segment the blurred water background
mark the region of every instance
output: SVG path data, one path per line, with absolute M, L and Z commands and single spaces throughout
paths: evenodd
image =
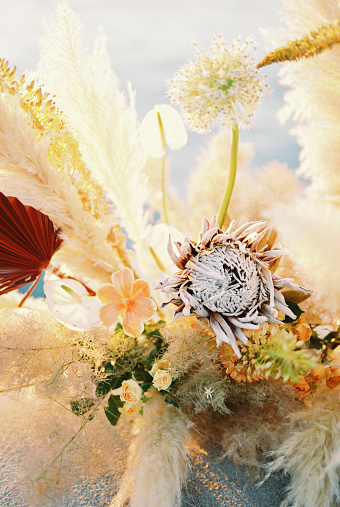
M 130 81 L 136 93 L 136 103 L 140 118 L 157 103 L 169 102 L 166 96 L 166 82 L 173 76 L 177 69 L 191 59 L 195 59 L 195 52 L 191 42 L 196 41 L 205 51 L 209 48 L 212 37 L 220 32 L 228 43 L 240 35 L 244 38 L 252 34 L 257 40 L 257 59 L 261 59 L 271 48 L 263 36 L 261 30 L 283 25 L 279 12 L 284 0 L 88 0 L 69 0 L 69 4 L 79 15 L 84 24 L 84 45 L 91 49 L 98 27 L 102 26 L 107 37 L 107 44 L 113 67 L 120 80 L 122 89 L 126 91 L 126 83 Z M 55 13 L 60 0 L 0 0 L 0 56 L 9 60 L 11 66 L 17 65 L 19 74 L 36 68 L 39 58 L 39 42 L 43 29 L 43 20 L 48 21 Z M 286 163 L 292 169 L 297 167 L 299 150 L 293 137 L 289 135 L 289 125 L 281 126 L 276 116 L 283 103 L 284 89 L 279 85 L 277 76 L 280 66 L 276 64 L 262 70 L 268 75 L 272 91 L 270 95 L 265 98 L 250 130 L 241 132 L 240 140 L 255 143 L 254 170 L 273 159 Z M 168 152 L 168 159 L 172 168 L 172 178 L 183 196 L 187 174 L 195 168 L 200 151 L 210 137 L 189 133 L 189 141 L 186 147 L 178 152 Z

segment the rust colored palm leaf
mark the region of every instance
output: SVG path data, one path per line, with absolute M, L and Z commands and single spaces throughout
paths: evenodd
M 47 267 L 54 253 L 60 248 L 62 241 L 58 231 L 51 220 L 44 214 L 32 207 L 23 205 L 16 197 L 7 197 L 0 192 L 0 295 L 21 287 L 38 278 L 43 270 Z

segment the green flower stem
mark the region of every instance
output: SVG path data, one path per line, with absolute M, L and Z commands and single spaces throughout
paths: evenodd
M 223 197 L 218 213 L 217 219 L 219 227 L 222 228 L 225 218 L 231 197 L 235 181 L 237 169 L 238 155 L 238 151 L 239 131 L 238 124 L 232 130 L 232 139 L 230 161 L 230 168 L 229 173 L 228 180 Z
M 159 111 L 157 114 L 161 138 L 164 151 L 164 154 L 162 158 L 162 177 L 161 175 L 162 181 L 162 195 L 163 211 L 164 221 L 168 226 L 168 219 L 166 206 L 165 191 L 165 152 L 166 146 L 164 130 L 163 124 L 161 118 Z

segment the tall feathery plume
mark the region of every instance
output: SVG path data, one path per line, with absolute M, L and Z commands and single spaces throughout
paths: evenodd
M 101 31 L 95 42 L 93 53 L 89 55 L 82 45 L 83 27 L 77 15 L 64 2 L 58 9 L 58 18 L 47 26 L 45 35 L 42 40 L 41 61 L 38 68 L 39 75 L 56 96 L 55 102 L 63 111 L 77 136 L 83 158 L 95 178 L 104 185 L 115 205 L 130 238 L 136 242 L 143 235 L 146 225 L 143 209 L 146 199 L 146 177 L 143 171 L 145 161 L 143 152 L 140 146 L 137 133 L 137 121 L 133 95 L 130 90 L 130 104 L 127 108 L 125 95 L 119 90 L 117 78 L 110 66 L 110 60 L 106 50 L 106 39 Z
M 281 237 L 290 253 L 294 263 L 295 269 L 304 282 L 313 289 L 313 296 L 315 311 L 316 323 L 332 323 L 336 326 L 340 304 L 340 296 L 339 289 L 340 283 L 339 260 L 339 253 L 340 243 L 339 239 L 340 221 L 340 212 L 338 208 L 328 203 L 304 200 L 304 201 L 276 206 L 271 210 L 267 211 L 267 215 L 276 225 Z
M 332 455 L 339 444 L 340 434 L 340 413 L 339 409 L 340 397 L 340 386 L 331 391 L 328 390 L 316 396 L 310 409 L 292 414 L 290 426 L 291 436 L 287 438 L 275 453 L 276 459 L 269 466 L 270 472 L 282 470 L 291 475 L 291 483 L 288 489 L 288 496 L 281 506 L 308 507 L 312 506 L 319 507 L 332 507 L 340 501 L 339 479 L 338 470 L 334 468 L 328 468 Z
M 16 196 L 23 204 L 32 206 L 47 215 L 52 221 L 68 238 L 67 242 L 54 258 L 56 262 L 63 262 L 66 255 L 68 266 L 72 273 L 90 277 L 100 282 L 109 280 L 109 274 L 123 265 L 118 253 L 113 250 L 106 239 L 111 233 L 115 223 L 111 220 L 109 215 L 99 220 L 94 217 L 92 213 L 84 211 L 78 190 L 71 175 L 67 171 L 59 172 L 48 162 L 49 146 L 55 134 L 42 134 L 41 139 L 38 140 L 32 127 L 28 124 L 26 116 L 21 106 L 20 96 L 14 95 L 10 97 L 0 96 L 0 180 L 2 192 L 7 195 Z
M 276 161 L 272 161 L 260 169 L 254 171 L 252 164 L 254 153 L 254 147 L 251 143 L 239 142 L 238 169 L 233 193 L 228 210 L 228 214 L 239 223 L 249 221 L 266 219 L 265 210 L 279 202 L 288 203 L 298 195 L 298 191 L 301 185 L 296 175 L 286 165 Z M 221 130 L 214 136 L 210 140 L 198 161 L 198 166 L 191 172 L 188 188 L 188 200 L 190 207 L 190 213 L 185 222 L 186 228 L 190 231 L 198 230 L 202 216 L 211 216 L 216 210 L 216 204 L 222 197 L 228 163 L 225 154 L 230 148 L 230 136 L 228 130 Z
M 310 195 L 327 198 L 338 202 L 340 191 L 340 179 L 338 170 L 340 157 L 340 141 L 339 118 L 335 112 L 339 110 L 340 98 L 338 90 L 338 85 L 340 78 L 340 47 L 338 43 L 328 51 L 313 58 L 304 59 L 292 64 L 285 64 L 280 72 L 282 83 L 292 89 L 284 95 L 286 104 L 280 114 L 282 122 L 292 116 L 298 123 L 293 131 L 302 149 L 300 157 L 301 164 L 298 172 L 312 180 L 308 191 Z M 284 14 L 287 19 L 288 28 L 286 37 L 300 36 L 311 30 L 317 31 L 322 24 L 333 23 L 335 19 L 340 19 L 340 8 L 338 0 L 309 0 L 305 2 L 290 0 L 286 3 Z
M 291 88 L 285 95 L 286 106 L 280 112 L 281 121 L 285 120 L 292 116 L 298 125 L 292 131 L 301 147 L 300 164 L 297 174 L 310 179 L 310 184 L 306 187 L 305 198 L 285 206 L 275 206 L 266 214 L 274 221 L 282 242 L 291 250 L 296 268 L 313 290 L 319 303 L 316 322 L 337 322 L 339 308 L 339 298 L 338 253 L 340 244 L 338 230 L 340 218 L 339 212 L 340 184 L 339 170 L 340 152 L 340 125 L 337 112 L 340 106 L 340 95 L 338 89 L 340 77 L 340 47 L 337 43 L 334 47 L 314 57 L 283 65 L 280 74 L 282 83 Z M 335 0 L 308 0 L 304 2 L 290 0 L 285 3 L 284 15 L 288 27 L 284 34 L 286 39 L 299 38 L 312 30 L 316 31 L 323 25 L 329 24 L 340 18 L 340 9 L 339 2 Z M 316 235 L 321 231 L 321 240 L 315 241 Z
M 110 507 L 122 507 L 129 498 L 131 507 L 172 507 L 180 505 L 181 495 L 181 489 L 184 484 L 188 471 L 188 459 L 185 442 L 188 437 L 188 428 L 184 416 L 175 408 L 165 403 L 160 395 L 156 393 L 153 398 L 146 402 L 143 415 L 144 420 L 139 433 L 131 445 L 129 451 L 127 469 L 123 476 L 120 488 Z

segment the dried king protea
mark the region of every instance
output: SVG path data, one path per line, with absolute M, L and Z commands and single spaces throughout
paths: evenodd
M 174 253 L 171 238 L 169 239 L 168 250 L 173 261 L 181 271 L 163 280 L 157 287 L 166 293 L 171 294 L 171 299 L 162 306 L 173 303 L 178 307 L 175 313 L 175 317 L 194 315 L 208 318 L 212 329 L 216 335 L 217 346 L 224 342 L 230 344 L 238 357 L 242 357 L 235 339 L 237 338 L 246 345 L 247 338 L 241 329 L 259 329 L 260 324 L 266 322 L 282 324 L 277 318 L 279 310 L 292 318 L 296 318 L 286 303 L 280 291 L 285 287 L 302 293 L 302 299 L 309 296 L 309 292 L 293 284 L 292 279 L 282 278 L 271 273 L 270 268 L 274 261 L 286 253 L 281 250 L 267 250 L 266 240 L 268 233 L 266 222 L 260 221 L 246 223 L 234 232 L 235 221 L 231 222 L 225 234 L 219 227 L 215 216 L 211 222 L 205 220 L 197 243 L 186 239 L 183 244 L 175 242 L 180 257 Z

